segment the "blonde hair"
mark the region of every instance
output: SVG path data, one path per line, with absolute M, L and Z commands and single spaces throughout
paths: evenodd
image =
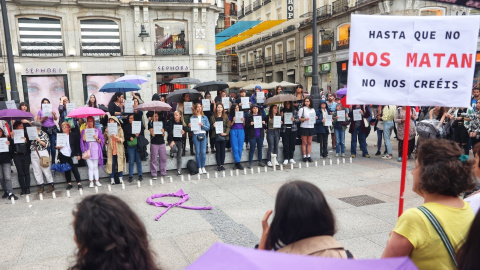
M 176 110 L 175 112 L 174 110 L 174 116 L 173 120 L 175 121 L 175 114 L 179 114 L 180 121 L 181 121 L 183 126 L 186 126 L 186 124 L 184 120 L 183 114 L 180 110 Z
M 195 103 L 192 108 L 193 110 L 193 115 L 199 116 L 196 114 L 196 112 L 198 107 L 200 107 L 201 109 L 202 104 L 200 103 Z M 203 110 L 200 110 L 200 114 L 199 115 L 204 116 Z
M 62 129 L 64 125 L 66 125 L 70 128 L 71 128 L 70 123 L 69 123 L 66 121 L 65 121 L 61 123 L 61 127 Z

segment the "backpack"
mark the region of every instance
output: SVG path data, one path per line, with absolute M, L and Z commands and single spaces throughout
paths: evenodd
M 189 169 L 190 175 L 195 175 L 199 173 L 199 168 L 195 160 L 191 159 L 189 161 L 188 159 L 187 166 L 188 171 Z

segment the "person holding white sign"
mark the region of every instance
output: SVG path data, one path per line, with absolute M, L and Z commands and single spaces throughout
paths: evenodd
M 38 191 L 39 194 L 44 192 L 44 175 L 45 179 L 50 185 L 47 193 L 51 193 L 55 190 L 54 183 L 51 171 L 51 166 L 43 167 L 40 162 L 41 157 L 49 157 L 49 152 L 50 142 L 48 134 L 42 130 L 42 123 L 36 120 L 32 125 L 37 128 L 38 136 L 36 140 L 31 142 L 30 146 L 31 156 L 30 154 L 34 175 L 37 182 L 40 187 Z
M 109 136 L 108 126 L 104 133 L 105 143 L 107 147 L 107 162 L 105 170 L 110 176 L 112 185 L 116 184 L 115 183 L 115 173 L 118 172 L 120 183 L 123 183 L 123 173 L 125 161 L 124 137 L 124 133 L 119 121 L 117 117 L 110 116 L 107 123 L 115 123 L 117 126 L 117 133 Z
M 144 136 L 144 132 L 141 126 L 141 122 L 137 121 L 134 121 L 134 115 L 132 114 L 128 116 L 128 122 L 124 126 L 124 133 L 125 139 L 127 143 L 127 149 L 129 165 L 129 175 L 128 182 L 133 182 L 134 163 L 136 163 L 138 175 L 138 180 L 141 181 L 143 180 L 143 175 L 140 155 L 139 150 L 137 146 L 141 136 Z
M 252 113 L 247 116 L 246 121 L 245 127 L 250 146 L 249 155 L 249 163 L 247 164 L 247 168 L 251 168 L 253 164 L 253 157 L 255 152 L 255 148 L 257 148 L 258 164 L 261 168 L 266 166 L 262 161 L 262 149 L 264 138 L 264 131 L 266 127 L 266 123 L 264 118 L 259 111 L 259 107 L 257 104 L 253 104 L 251 109 Z M 260 128 L 255 126 L 255 120 L 260 118 L 261 122 Z
M 236 98 L 235 103 L 237 103 L 241 110 L 246 114 L 249 112 L 251 104 L 250 100 L 246 95 L 246 90 L 242 88 L 239 91 L 239 93 Z
M 189 118 L 189 122 L 185 122 L 192 132 L 192 123 L 189 123 L 193 118 L 197 118 L 199 123 L 199 129 L 195 129 L 193 132 L 193 141 L 195 145 L 196 160 L 198 165 L 200 174 L 206 173 L 205 165 L 206 159 L 206 149 L 207 145 L 206 136 L 206 132 L 210 130 L 210 123 L 207 117 L 203 115 L 202 105 L 198 103 L 193 106 L 193 115 Z
M 234 103 L 230 109 L 229 117 L 230 135 L 230 142 L 232 149 L 232 153 L 234 158 L 235 164 L 233 168 L 234 170 L 236 169 L 243 170 L 244 168 L 242 164 L 240 163 L 243 150 L 243 146 L 245 139 L 245 132 L 244 128 L 245 124 L 245 114 L 241 109 L 239 104 Z M 240 119 L 237 118 L 241 115 Z
M 186 124 L 190 123 L 189 119 L 191 116 L 191 114 L 187 114 L 187 113 L 184 108 L 185 107 L 184 103 L 187 102 L 192 102 L 190 95 L 190 94 L 186 93 L 181 97 L 180 101 L 177 105 L 177 110 L 181 112 L 183 116 L 183 122 L 188 123 Z M 194 145 L 193 136 L 193 132 L 189 131 L 191 132 L 188 132 L 188 137 L 190 148 L 190 153 L 192 156 L 195 155 L 194 150 L 193 143 Z M 182 144 L 183 149 L 182 150 L 182 155 L 185 156 L 186 148 L 186 143 L 187 139 L 186 135 L 183 139 Z M 193 110 L 193 105 L 192 107 L 192 112 Z
M 317 142 L 319 143 L 320 147 L 320 156 L 324 158 L 330 158 L 328 155 L 328 143 L 329 127 L 325 125 L 326 121 L 326 117 L 330 115 L 330 110 L 325 100 L 321 100 L 320 104 L 320 108 L 316 111 L 316 115 L 318 120 L 316 123 L 314 128 L 317 135 Z
M 211 116 L 210 121 L 211 130 L 213 130 L 212 134 L 212 138 L 214 138 L 215 142 L 215 147 L 216 151 L 215 156 L 217 164 L 217 171 L 225 170 L 224 166 L 226 146 L 226 142 L 229 138 L 230 128 L 230 124 L 227 116 L 224 111 L 224 107 L 222 103 L 216 103 L 215 114 Z
M 212 102 L 212 100 L 210 92 L 206 92 L 205 95 L 204 99 L 208 100 L 209 101 L 208 110 L 205 109 L 205 105 L 203 104 L 202 103 L 202 107 L 204 111 L 204 114 L 209 120 L 214 113 L 215 103 Z M 212 153 L 214 153 L 215 152 L 214 147 L 215 142 L 213 138 L 212 137 L 212 130 L 208 130 L 210 131 L 206 133 L 207 139 L 207 149 L 206 153 L 208 154 L 209 152 L 209 148 L 210 148 Z
M 394 128 L 394 118 L 396 111 L 396 106 L 394 105 L 385 105 L 387 106 L 383 106 L 379 120 L 383 121 L 383 135 L 385 143 L 387 153 L 383 156 L 382 155 L 382 159 L 392 159 L 392 155 L 391 134 Z M 379 145 L 377 142 L 377 144 L 380 150 L 381 144 L 381 140 Z
M 79 190 L 83 188 L 81 184 L 81 179 L 79 174 L 77 165 L 79 160 L 81 159 L 80 140 L 78 137 L 78 133 L 71 133 L 71 128 L 70 123 L 66 122 L 61 123 L 62 130 L 62 134 L 66 136 L 66 142 L 65 146 L 55 146 L 55 148 L 59 150 L 59 155 L 58 157 L 61 164 L 69 164 L 72 168 L 69 170 L 64 172 L 67 183 L 67 190 L 70 190 L 72 187 L 71 173 L 72 171 L 77 183 L 77 187 Z M 77 162 L 74 162 L 73 159 L 77 159 Z
M 103 165 L 103 152 L 102 150 L 105 143 L 105 139 L 100 129 L 96 127 L 95 118 L 91 116 L 87 118 L 87 122 L 86 127 L 81 133 L 80 147 L 82 154 L 82 158 L 86 161 L 88 168 L 88 177 L 90 182 L 89 187 L 94 187 L 93 181 L 95 180 L 95 186 L 101 186 L 101 183 L 99 181 L 99 171 L 98 167 Z M 86 137 L 87 130 L 93 130 L 93 141 L 91 141 Z
M 345 130 L 347 127 L 349 123 L 346 118 L 346 111 L 343 107 L 342 103 L 338 102 L 336 107 L 336 111 L 333 115 L 333 124 L 335 131 L 334 133 L 336 138 L 336 152 L 335 156 L 337 157 L 341 154 L 342 157 L 345 157 Z
M 30 110 L 28 104 L 25 102 L 20 102 L 18 106 L 18 109 L 23 111 L 26 112 L 30 112 Z M 26 127 L 31 126 L 34 120 L 34 118 L 29 118 L 31 119 L 22 119 L 21 121 L 24 125 Z
M 278 156 L 278 146 L 280 138 L 280 132 L 283 121 L 281 121 L 281 117 L 278 108 L 276 104 L 270 106 L 269 110 L 269 114 L 267 120 L 267 130 L 266 128 L 267 136 L 267 142 L 268 146 L 267 155 L 267 166 L 271 167 L 274 166 L 279 166 L 277 159 L 274 165 L 272 162 L 271 157 L 272 153 Z
M 73 118 L 67 117 L 67 116 L 69 112 L 67 109 L 67 107 L 71 106 L 68 104 L 73 104 L 74 106 L 74 103 L 69 103 L 69 101 L 68 97 L 64 96 L 60 98 L 60 103 L 58 107 L 59 117 L 59 124 L 60 124 L 66 121 L 67 122 L 71 125 L 71 129 L 75 131 L 77 129 L 78 125 L 77 121 Z
M 360 144 L 360 148 L 362 152 L 362 157 L 370 158 L 367 147 L 366 140 L 366 135 L 370 128 L 370 125 L 368 119 L 371 114 L 369 105 L 352 105 L 349 111 L 348 116 L 351 120 L 350 124 L 349 133 L 351 133 L 351 157 L 355 158 L 357 154 L 356 152 L 357 146 L 357 137 Z
M 282 130 L 283 138 L 282 136 L 283 152 L 284 160 L 283 165 L 287 165 L 289 163 L 294 164 L 296 163 L 293 158 L 295 150 L 299 119 L 297 107 L 293 106 L 293 102 L 289 101 L 284 103 L 284 107 L 281 112 L 281 114 L 283 121 Z
M 97 100 L 95 95 L 93 94 L 91 94 L 88 101 L 85 106 L 85 107 L 89 107 L 98 108 L 100 107 L 97 105 Z M 102 126 L 100 122 L 100 118 L 106 117 L 105 116 L 105 115 L 103 116 L 96 116 L 94 117 L 95 123 L 95 127 L 101 130 Z
M 42 130 L 48 135 L 50 144 L 49 145 L 48 152 L 50 153 L 51 157 L 51 162 L 54 163 L 56 156 L 56 151 L 55 147 L 56 143 L 56 135 L 58 132 L 58 128 L 55 122 L 56 121 L 58 120 L 56 112 L 52 110 L 51 115 L 52 116 L 45 116 L 44 118 L 42 110 L 39 110 L 37 114 L 37 121 L 40 121 L 42 124 Z M 47 98 L 43 98 L 41 102 L 41 104 L 51 104 L 50 102 Z
M 253 105 L 257 105 L 259 112 L 262 116 L 265 116 L 264 105 L 264 98 L 263 100 L 259 99 L 257 99 L 258 94 L 259 95 L 264 97 L 265 95 L 260 86 L 255 86 L 255 89 L 253 94 L 250 98 L 250 103 Z M 261 93 L 261 94 L 258 93 L 262 92 Z
M 183 120 L 182 113 L 178 110 L 174 112 L 173 117 L 168 123 L 167 127 L 168 131 L 168 143 L 170 147 L 170 156 L 172 159 L 176 153 L 177 175 L 181 175 L 181 168 L 182 150 L 183 138 L 187 132 L 186 126 Z
M 159 157 L 159 162 L 158 162 L 160 169 L 160 175 L 165 177 L 166 173 L 166 168 L 167 158 L 165 140 L 164 138 L 165 134 L 165 118 L 161 117 L 161 112 L 154 112 L 151 120 L 148 124 L 148 129 L 150 133 L 150 169 L 153 181 L 157 179 L 157 174 L 158 170 L 157 163 L 157 157 Z
M 31 158 L 30 154 L 30 141 L 25 137 L 23 137 L 24 143 L 18 144 L 14 144 L 13 140 L 16 130 L 24 131 L 24 135 L 26 133 L 24 130 L 24 124 L 20 121 L 16 121 L 13 125 L 13 129 L 10 136 L 10 142 L 13 154 L 13 159 L 16 169 L 17 169 L 18 181 L 21 188 L 21 192 L 20 195 L 30 194 L 30 186 L 31 182 L 30 173 Z M 25 125 L 29 125 L 27 122 Z
M 311 151 L 313 136 L 315 132 L 314 127 L 314 123 L 319 119 L 316 115 L 315 109 L 313 107 L 313 101 L 311 97 L 306 97 L 303 102 L 304 106 L 300 109 L 298 113 L 301 124 L 300 127 L 301 127 L 302 149 L 303 158 L 303 162 L 314 162 L 311 158 Z M 312 115 L 314 115 L 315 118 L 312 124 Z
M 11 174 L 11 170 L 12 152 L 10 147 L 11 143 L 2 129 L 0 129 L 0 182 L 1 186 L 4 191 L 2 198 L 6 198 L 10 199 L 18 200 L 17 196 L 13 194 L 13 190 Z

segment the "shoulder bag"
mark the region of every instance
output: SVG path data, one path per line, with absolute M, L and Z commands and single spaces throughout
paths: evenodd
M 436 218 L 426 207 L 422 206 L 421 206 L 417 208 L 422 212 L 423 212 L 437 232 L 442 240 L 455 266 L 456 269 L 457 267 L 457 262 L 455 258 L 455 251 L 443 228 Z
M 83 153 L 82 154 L 82 159 L 85 160 L 89 159 L 91 155 L 90 151 L 91 145 L 91 141 L 89 144 L 89 149 L 87 150 Z
M 50 167 L 51 163 L 51 160 L 49 156 L 40 156 L 37 148 L 37 142 L 35 142 L 35 148 L 36 152 L 40 159 L 40 163 L 41 167 L 46 168 Z

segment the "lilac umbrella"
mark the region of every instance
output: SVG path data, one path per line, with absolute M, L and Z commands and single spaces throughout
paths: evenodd
M 337 97 L 341 98 L 345 95 L 347 94 L 347 88 L 345 87 L 343 88 L 342 88 L 336 91 Z
M 275 270 L 288 269 L 345 269 L 368 270 L 372 269 L 381 270 L 383 269 L 388 270 L 396 269 L 409 270 L 416 270 L 417 268 L 411 260 L 407 257 L 401 257 L 384 259 L 368 260 L 337 259 L 312 256 L 306 256 L 282 253 L 235 246 L 219 243 L 215 243 L 211 248 L 187 268 L 187 270 L 206 269 L 212 270 L 221 269 L 237 270 L 235 269 L 264 270 L 277 269 Z
M 119 78 L 114 81 L 117 82 L 124 82 L 136 84 L 142 84 L 149 81 L 144 77 L 137 75 L 126 75 L 124 76 Z
M 23 110 L 13 109 L 2 109 L 4 110 L 0 110 L 0 120 L 19 120 L 32 118 L 35 116 L 29 112 L 21 111 Z
M 164 102 L 158 101 L 149 101 L 151 102 L 146 102 L 137 106 L 136 109 L 142 111 L 169 111 L 173 108 L 170 105 Z

